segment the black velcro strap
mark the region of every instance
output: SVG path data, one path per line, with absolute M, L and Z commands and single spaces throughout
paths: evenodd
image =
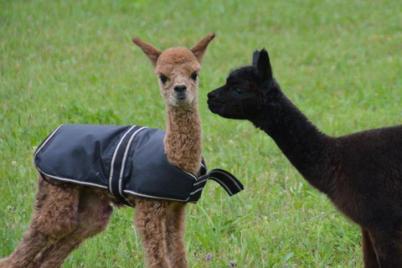
M 201 196 L 203 188 L 204 188 L 208 179 L 208 175 L 204 175 L 199 177 L 198 177 L 197 181 L 194 182 L 193 187 L 194 185 L 193 190 L 190 194 L 189 199 L 188 201 L 193 202 L 195 202 L 199 200 Z
M 206 175 L 208 170 L 207 171 L 207 166 L 203 157 L 201 161 L 201 166 L 199 172 L 198 177 L 205 175 Z
M 243 190 L 244 188 L 242 184 L 235 176 L 228 172 L 224 170 L 220 169 L 214 169 L 199 177 L 194 184 L 194 191 L 190 195 L 190 201 L 196 201 L 200 198 L 202 190 L 205 187 L 207 180 L 213 180 L 217 182 L 228 194 L 230 196 L 234 195 Z
M 224 170 L 220 169 L 214 169 L 207 173 L 208 179 L 209 179 L 213 180 L 220 184 L 226 191 L 230 196 L 234 195 L 243 190 L 245 188 L 242 184 L 235 176 L 228 172 Z

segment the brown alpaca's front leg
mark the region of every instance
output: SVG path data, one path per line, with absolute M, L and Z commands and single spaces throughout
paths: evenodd
M 168 252 L 168 256 L 170 263 L 171 267 L 184 268 L 188 267 L 187 263 L 185 247 L 184 241 L 185 223 L 185 204 L 173 202 L 169 204 L 167 213 L 166 222 L 167 248 Z
M 136 206 L 135 223 L 137 230 L 142 240 L 142 242 L 145 252 L 147 264 L 149 268 L 165 268 L 170 267 L 168 263 L 166 251 L 166 244 L 165 225 L 167 205 L 166 202 L 160 201 L 154 201 L 142 199 L 137 199 L 135 202 Z
M 61 187 L 50 184 L 41 178 L 39 180 L 39 187 L 37 195 L 35 208 L 30 226 L 22 241 L 11 255 L 7 258 L 0 261 L 0 267 L 15 268 L 30 268 L 41 266 L 35 261 L 50 247 L 56 242 L 74 231 L 77 225 L 78 213 L 79 191 L 77 187 Z
M 72 233 L 58 241 L 50 247 L 42 254 L 42 259 L 38 262 L 41 263 L 41 268 L 53 268 L 60 267 L 71 252 L 75 249 L 85 240 L 103 231 L 106 227 L 112 212 L 112 208 L 110 205 L 110 201 L 106 193 L 95 192 L 90 189 L 83 189 L 80 194 L 78 213 L 78 226 Z
M 362 245 L 364 261 L 364 267 L 367 268 L 378 268 L 379 266 L 377 261 L 377 257 L 374 250 L 372 242 L 370 236 L 368 232 L 362 228 Z

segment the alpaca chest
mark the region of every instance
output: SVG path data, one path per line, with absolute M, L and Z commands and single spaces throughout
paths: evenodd
M 126 200 L 127 195 L 131 195 L 148 198 L 186 202 L 196 202 L 200 197 L 203 189 L 208 179 L 216 180 L 231 196 L 243 189 L 242 184 L 231 174 L 223 170 L 217 169 L 207 172 L 205 164 L 201 163 L 202 169 L 196 174 L 190 174 L 169 163 L 166 157 L 163 141 L 165 134 L 163 130 L 136 126 L 84 125 L 72 125 L 62 125 L 51 133 L 45 141 L 36 150 L 34 158 L 35 165 L 39 172 L 49 179 L 105 189 L 114 195 L 120 202 L 128 204 Z

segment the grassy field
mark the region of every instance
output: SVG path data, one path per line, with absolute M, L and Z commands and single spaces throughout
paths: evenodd
M 231 171 L 243 181 L 247 190 L 230 199 L 215 183 L 209 183 L 199 204 L 188 206 L 186 244 L 191 267 L 229 267 L 231 262 L 239 267 L 362 267 L 359 229 L 339 214 L 326 198 L 308 185 L 283 156 L 270 138 L 246 122 L 224 120 L 209 112 L 206 103 L 206 93 L 222 84 L 228 71 L 237 66 L 249 63 L 253 49 L 266 47 L 270 52 L 275 75 L 285 92 L 320 129 L 331 135 L 341 135 L 365 129 L 402 123 L 402 23 L 401 1 L 395 1 L 236 1 L 221 4 L 214 1 L 114 1 L 0 1 L 0 256 L 8 255 L 17 244 L 28 226 L 37 184 L 36 173 L 32 164 L 32 153 L 36 145 L 54 128 L 62 123 L 140 124 L 152 127 L 164 127 L 164 106 L 151 65 L 139 49 L 132 45 L 131 38 L 137 35 L 163 48 L 175 45 L 191 46 L 207 32 L 214 31 L 218 35 L 206 54 L 201 75 L 200 106 L 203 124 L 204 154 L 210 167 L 221 167 Z M 132 226 L 133 209 L 123 208 L 115 212 L 106 232 L 86 242 L 68 258 L 64 267 L 142 267 L 143 255 L 139 240 Z

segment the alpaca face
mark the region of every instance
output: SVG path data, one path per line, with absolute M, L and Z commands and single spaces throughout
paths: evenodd
M 137 38 L 132 39 L 134 43 L 141 48 L 151 61 L 155 67 L 155 72 L 159 80 L 161 95 L 163 96 L 168 107 L 190 107 L 196 105 L 197 101 L 198 75 L 201 65 L 202 58 L 210 41 L 212 41 L 215 36 L 214 34 L 209 34 L 198 42 L 193 48 L 189 49 L 180 47 L 167 49 L 163 52 Z
M 275 85 L 269 60 L 268 53 L 264 50 L 254 52 L 253 57 L 253 65 L 242 67 L 231 72 L 227 78 L 224 85 L 212 91 L 208 95 L 208 105 L 210 110 L 214 113 L 226 118 L 239 119 L 253 119 L 261 110 L 266 96 L 271 87 Z
M 200 64 L 192 52 L 186 48 L 172 48 L 164 51 L 158 59 L 155 70 L 158 77 L 161 93 L 165 100 L 167 106 L 180 107 L 190 106 L 196 103 L 197 98 L 198 80 L 198 75 L 200 68 Z

